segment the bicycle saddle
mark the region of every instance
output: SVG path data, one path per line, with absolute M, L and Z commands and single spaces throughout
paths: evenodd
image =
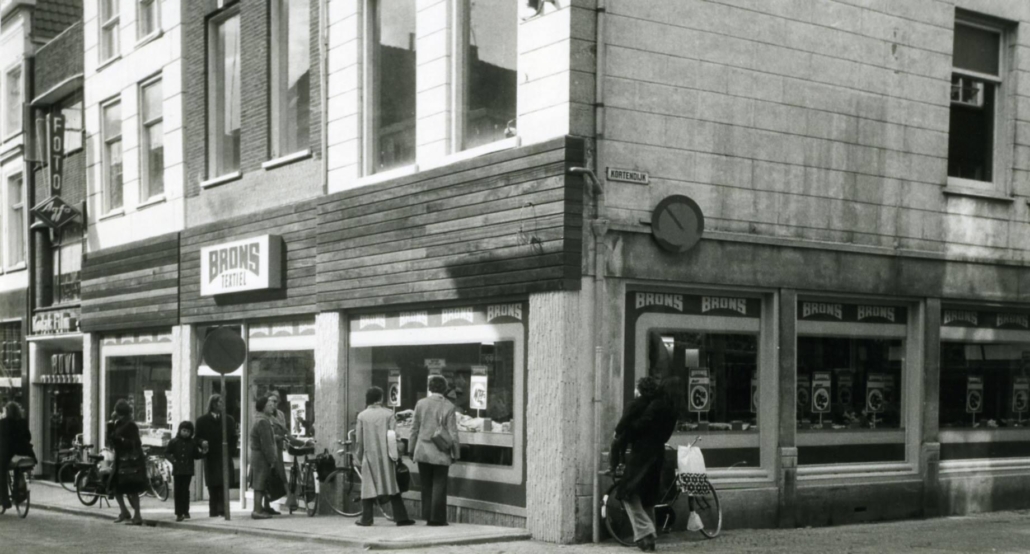
M 293 456 L 305 456 L 313 454 L 315 451 L 315 445 L 306 445 L 304 446 L 295 447 L 293 446 L 289 446 L 288 449 L 289 454 Z
M 98 462 L 104 459 L 104 455 L 89 454 L 88 456 L 91 461 Z

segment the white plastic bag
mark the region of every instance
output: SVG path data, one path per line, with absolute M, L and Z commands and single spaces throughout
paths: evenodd
M 388 455 L 391 460 L 395 462 L 399 460 L 396 432 L 393 430 L 387 430 L 387 443 Z
M 684 474 L 697 474 L 706 475 L 706 469 L 704 459 L 700 448 L 693 446 L 679 446 L 677 450 L 677 468 L 679 473 Z

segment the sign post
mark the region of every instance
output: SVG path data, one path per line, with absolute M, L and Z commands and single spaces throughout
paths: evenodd
M 711 407 L 711 381 L 709 372 L 707 368 L 695 368 L 690 370 L 688 384 L 688 397 L 689 411 L 697 413 L 698 422 L 701 423 L 701 413 L 707 413 Z
M 811 410 L 819 415 L 819 425 L 822 426 L 823 413 L 829 413 L 831 408 L 831 373 L 827 371 L 813 372 L 812 389 L 812 403 Z
M 202 350 L 202 359 L 209 367 L 220 375 L 221 389 L 224 395 L 226 388 L 225 375 L 234 371 L 245 362 L 247 354 L 247 345 L 233 327 L 220 327 L 209 334 L 204 343 Z M 222 470 L 223 485 L 231 484 L 230 475 L 231 460 L 228 442 L 228 436 L 226 406 L 227 402 L 223 399 L 221 403 L 222 409 L 221 417 L 222 429 Z M 225 520 L 231 520 L 230 501 L 230 496 L 227 492 L 223 496 Z
M 983 412 L 983 376 L 978 376 L 968 375 L 967 380 L 966 412 L 972 415 L 972 421 L 974 428 L 976 425 L 976 414 Z

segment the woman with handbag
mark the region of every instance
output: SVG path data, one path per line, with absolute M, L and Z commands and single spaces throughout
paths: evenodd
M 12 460 L 17 456 L 24 456 L 37 460 L 31 444 L 31 432 L 20 405 L 12 401 L 4 406 L 2 419 L 0 419 L 0 514 L 12 507 L 9 491 L 8 479 Z
M 362 517 L 355 523 L 360 526 L 372 526 L 374 508 L 377 501 L 381 503 L 390 502 L 397 526 L 405 526 L 415 524 L 409 517 L 405 506 L 401 498 L 401 492 L 397 478 L 398 464 L 402 464 L 399 458 L 396 447 L 395 420 L 393 410 L 382 406 L 383 390 L 378 387 L 372 387 L 366 391 L 366 409 L 358 414 L 355 431 L 356 458 L 361 465 L 362 497 Z
M 410 438 L 415 443 L 413 457 L 418 466 L 420 479 L 422 514 L 428 526 L 447 526 L 447 498 L 448 474 L 450 465 L 459 458 L 460 449 L 454 405 L 444 397 L 447 387 L 447 380 L 439 375 L 431 375 L 428 384 L 428 395 L 416 404 Z
M 279 450 L 277 446 L 272 421 L 277 403 L 269 401 L 269 396 L 263 396 L 256 401 L 255 406 L 258 413 L 255 423 L 251 427 L 249 436 L 251 475 L 251 485 L 254 490 L 254 499 L 251 517 L 255 519 L 267 519 L 273 516 L 263 510 L 263 501 L 266 497 L 269 503 L 278 499 L 286 494 L 286 476 Z
M 117 400 L 114 410 L 117 418 L 110 437 L 115 456 L 115 463 L 110 486 L 114 489 L 120 513 L 115 523 L 140 526 L 143 522 L 140 512 L 140 502 L 139 495 L 145 491 L 147 483 L 146 466 L 139 429 L 133 420 L 133 408 L 125 399 Z M 125 503 L 126 496 L 133 510 L 131 517 Z

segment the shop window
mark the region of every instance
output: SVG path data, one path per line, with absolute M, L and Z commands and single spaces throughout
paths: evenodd
M 7 261 L 8 267 L 16 267 L 25 263 L 26 248 L 25 237 L 26 229 L 24 187 L 24 177 L 21 172 L 8 178 L 7 202 L 8 206 L 7 229 Z
M 277 158 L 306 150 L 309 146 L 310 132 L 310 7 L 308 2 L 293 0 L 275 0 L 272 21 L 272 59 L 271 101 L 273 106 L 272 121 L 272 157 Z
M 374 4 L 374 39 L 371 47 L 372 81 L 369 110 L 372 115 L 371 165 L 367 173 L 375 173 L 412 164 L 415 160 L 416 124 L 416 14 L 415 0 L 372 0 Z
M 159 0 L 137 0 L 137 39 L 143 39 L 159 31 L 159 17 L 160 7 Z
M 22 68 L 20 64 L 8 70 L 5 76 L 5 96 L 6 108 L 4 122 L 4 136 L 10 136 L 22 132 L 23 93 L 23 77 Z
M 21 378 L 22 360 L 22 323 L 19 321 L 0 324 L 0 378 Z
M 249 396 L 250 422 L 256 421 L 257 414 L 254 408 L 254 402 L 261 396 L 267 395 L 274 391 L 279 393 L 280 401 L 278 408 L 285 416 L 289 435 L 298 438 L 314 438 L 315 398 L 314 354 L 313 350 L 296 351 L 252 352 L 249 357 Z
M 103 118 L 102 139 L 104 144 L 103 153 L 104 213 L 119 209 L 123 206 L 123 170 L 122 147 L 122 128 L 121 107 L 119 101 L 114 101 L 102 106 Z
M 241 99 L 240 36 L 240 18 L 237 10 L 233 10 L 212 20 L 209 33 L 208 100 L 208 177 L 214 178 L 233 173 L 240 169 L 240 113 Z
M 160 79 L 156 79 L 142 85 L 140 93 L 141 115 L 141 147 L 140 151 L 141 167 L 141 199 L 145 200 L 164 194 L 164 188 L 163 115 L 163 104 L 162 83 Z
M 460 97 L 461 136 L 458 143 L 458 150 L 469 149 L 513 136 L 516 113 L 517 79 L 516 73 L 518 56 L 517 48 L 518 4 L 507 0 L 462 0 L 463 14 L 460 31 L 461 83 L 459 87 Z
M 134 409 L 133 418 L 139 427 L 144 444 L 160 446 L 167 443 L 171 436 L 171 431 L 176 422 L 168 421 L 168 405 L 170 400 L 172 359 L 170 355 L 148 355 L 144 356 L 106 357 L 105 405 L 108 413 L 104 414 L 106 422 L 118 399 L 126 399 Z
M 55 233 L 55 241 L 53 245 L 53 304 L 71 303 L 78 302 L 81 297 L 81 279 L 80 275 L 82 262 L 82 225 L 78 222 L 71 222 Z
M 990 182 L 995 179 L 994 160 L 996 145 L 996 132 L 998 116 L 1001 111 L 1002 69 L 1004 34 L 1001 27 L 960 19 L 955 24 L 954 30 L 948 165 L 948 177 L 969 181 Z
M 60 105 L 60 112 L 65 118 L 65 152 L 66 156 L 83 148 L 83 93 L 79 91 L 62 101 Z
M 100 0 L 100 46 L 99 50 L 101 63 L 105 62 L 116 57 L 119 53 L 119 35 L 120 31 L 119 18 L 119 0 Z

